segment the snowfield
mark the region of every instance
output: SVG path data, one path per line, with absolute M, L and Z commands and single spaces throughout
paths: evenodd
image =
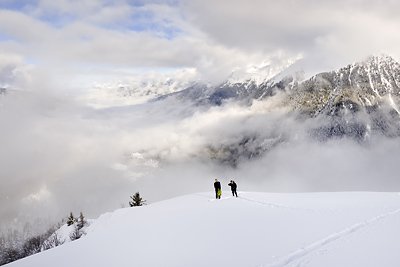
M 282 266 L 335 267 L 356 266 L 369 267 L 400 266 L 400 193 L 347 192 L 343 193 L 265 193 L 239 192 L 239 198 L 230 197 L 230 192 L 223 192 L 222 200 L 214 200 L 214 192 L 206 192 L 179 197 L 141 207 L 120 209 L 102 215 L 87 228 L 87 235 L 78 240 L 9 264 L 10 267 L 53 266 L 61 267 L 80 266 L 143 266 L 198 267 L 227 266 L 231 267 Z

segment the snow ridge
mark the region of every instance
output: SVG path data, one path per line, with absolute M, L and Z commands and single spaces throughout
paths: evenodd
M 252 192 L 240 192 L 238 198 L 229 196 L 229 192 L 224 190 L 223 195 L 228 196 L 225 200 L 207 201 L 215 196 L 213 189 L 206 192 L 178 197 L 137 208 L 123 208 L 100 216 L 88 229 L 86 236 L 68 244 L 11 263 L 9 267 L 52 266 L 64 267 L 75 266 L 119 267 L 142 266 L 190 267 L 251 266 L 297 266 L 318 267 L 355 266 L 371 267 L 382 266 L 398 266 L 400 259 L 398 254 L 400 227 L 400 210 L 399 193 L 346 192 L 326 193 L 298 193 L 292 194 Z

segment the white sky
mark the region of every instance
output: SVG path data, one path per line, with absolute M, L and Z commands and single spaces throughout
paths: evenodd
M 400 18 L 397 13 L 400 8 L 399 1 L 386 0 L 380 1 L 343 0 L 327 1 L 305 0 L 301 1 L 285 0 L 281 1 L 263 0 L 222 0 L 218 1 L 200 0 L 164 0 L 135 1 L 123 0 L 114 1 L 102 0 L 42 0 L 24 1 L 0 0 L 0 84 L 18 87 L 48 87 L 61 89 L 60 80 L 67 87 L 76 86 L 85 88 L 94 82 L 108 81 L 132 74 L 151 71 L 166 72 L 178 69 L 194 68 L 202 78 L 217 82 L 224 78 L 234 69 L 245 68 L 249 65 L 262 63 L 278 53 L 291 57 L 303 56 L 331 67 L 338 67 L 380 52 L 388 53 L 396 59 L 400 59 L 400 37 L 398 33 Z

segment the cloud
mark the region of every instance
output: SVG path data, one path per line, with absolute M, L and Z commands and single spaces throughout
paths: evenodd
M 310 139 L 309 131 L 319 123 L 312 119 L 304 120 L 288 114 L 286 110 L 275 110 L 277 100 L 273 97 L 266 101 L 255 101 L 252 106 L 244 107 L 236 103 L 230 103 L 217 107 L 200 107 L 188 102 L 178 102 L 172 98 L 146 104 L 99 109 L 88 108 L 59 95 L 13 92 L 1 99 L 0 125 L 6 125 L 0 133 L 1 146 L 0 157 L 2 164 L 0 171 L 0 211 L 2 220 L 34 216 L 49 216 L 56 220 L 68 215 L 70 211 L 77 213 L 81 211 L 89 218 L 96 218 L 99 214 L 127 205 L 130 195 L 138 191 L 150 203 L 179 195 L 212 190 L 212 182 L 216 178 L 227 184 L 230 179 L 236 180 L 241 191 L 291 192 L 364 190 L 375 191 L 395 191 L 399 184 L 396 178 L 396 160 L 398 156 L 398 140 L 382 138 L 377 136 L 371 138 L 370 142 L 363 145 L 349 139 L 340 139 L 323 142 Z M 236 168 L 223 164 L 209 152 L 214 148 L 221 155 L 230 149 L 257 150 L 260 146 L 266 149 L 264 153 L 250 159 L 243 157 L 238 159 Z M 240 146 L 246 138 L 250 138 L 250 142 Z
M 30 83 L 32 79 L 31 74 L 31 66 L 25 63 L 19 55 L 15 54 L 6 54 L 0 53 L 0 88 L 6 88 L 11 86 L 15 89 L 24 89 Z
M 36 45 L 31 53 L 47 60 L 65 61 L 77 63 L 119 66 L 162 68 L 191 67 L 225 69 L 225 74 L 241 64 L 257 63 L 280 50 L 291 56 L 302 54 L 312 56 L 316 54 L 333 59 L 339 57 L 347 63 L 381 50 L 393 52 L 395 57 L 399 57 L 395 49 L 399 41 L 394 33 L 400 21 L 392 11 L 399 7 L 392 0 L 384 4 L 379 1 L 370 1 L 367 6 L 357 1 L 325 2 L 311 1 L 244 1 L 240 0 L 211 2 L 197 1 L 180 1 L 173 4 L 166 1 L 154 1 L 133 5 L 125 1 L 110 2 L 109 1 L 40 1 L 27 6 L 19 11 L 2 10 L 2 30 L 28 46 Z M 26 25 L 30 30 L 26 31 Z
M 317 54 L 322 57 L 327 57 L 331 59 L 339 56 L 342 60 L 341 64 L 346 64 L 358 59 L 380 51 L 390 50 L 395 57 L 399 58 L 399 54 L 394 49 L 400 40 L 393 35 L 393 29 L 398 26 L 400 22 L 393 12 L 399 5 L 392 1 L 369 1 L 368 4 L 363 4 L 359 1 L 259 1 L 220 1 L 212 4 L 201 1 L 184 1 L 185 13 L 191 24 L 195 25 L 208 37 L 215 42 L 229 48 L 234 48 L 251 54 L 256 51 L 268 54 L 280 49 L 289 54 L 296 54 L 300 53 L 310 56 Z M 355 52 L 355 56 L 350 55 Z
M 138 191 L 151 203 L 165 198 L 187 193 L 212 190 L 212 181 L 216 178 L 227 181 L 233 178 L 238 182 L 239 190 L 270 191 L 365 190 L 394 190 L 398 185 L 396 178 L 397 139 L 387 140 L 376 138 L 368 148 L 348 140 L 337 140 L 322 144 L 309 139 L 306 131 L 313 126 L 313 121 L 300 121 L 285 115 L 285 111 L 271 112 L 273 102 L 256 102 L 245 108 L 233 103 L 218 107 L 195 107 L 190 103 L 177 103 L 171 98 L 163 101 L 132 106 L 95 109 L 80 105 L 64 95 L 64 91 L 73 88 L 87 92 L 93 83 L 117 84 L 121 81 L 133 85 L 145 78 L 160 81 L 173 72 L 178 79 L 185 82 L 188 76 L 219 82 L 234 70 L 242 70 L 278 57 L 280 62 L 303 55 L 324 64 L 341 66 L 379 50 L 385 50 L 398 59 L 398 4 L 392 1 L 369 1 L 368 5 L 360 1 L 199 1 L 143 1 L 131 6 L 127 1 L 37 1 L 0 9 L 0 86 L 35 91 L 36 93 L 13 92 L 0 99 L 0 124 L 5 126 L 0 133 L 1 146 L 0 193 L 1 218 L 14 218 L 19 212 L 29 214 L 29 210 L 38 214 L 50 212 L 58 219 L 72 211 L 92 217 L 127 204 L 130 195 Z M 219 149 L 235 148 L 245 137 L 258 138 L 269 150 L 265 155 L 251 161 L 240 161 L 236 169 L 210 161 L 207 157 L 210 148 Z M 134 152 L 144 156 L 143 162 L 130 156 Z M 151 160 L 160 163 L 160 169 L 153 164 L 142 164 Z M 136 75 L 145 73 L 140 79 Z
M 278 54 L 284 55 L 288 58 L 296 58 L 301 55 L 332 69 L 362 59 L 371 54 L 384 51 L 396 58 L 400 57 L 397 51 L 399 40 L 396 33 L 400 21 L 393 12 L 398 6 L 392 0 L 384 5 L 377 1 L 370 1 L 368 5 L 362 5 L 357 1 L 325 2 L 311 1 L 221 1 L 210 3 L 202 1 L 181 1 L 172 3 L 167 1 L 157 1 L 143 2 L 133 5 L 126 1 L 91 1 L 39 1 L 30 3 L 18 9 L 2 9 L 0 19 L 0 30 L 8 39 L 0 44 L 3 52 L 17 54 L 24 59 L 29 58 L 34 60 L 36 66 L 44 72 L 48 71 L 65 81 L 74 80 L 81 73 L 92 73 L 86 78 L 93 83 L 103 79 L 104 70 L 113 73 L 117 69 L 160 71 L 167 69 L 196 69 L 205 79 L 218 83 L 227 77 L 233 70 L 244 69 L 249 65 L 257 65 Z M 122 77 L 109 75 L 109 82 Z M 87 90 L 89 82 L 80 86 Z

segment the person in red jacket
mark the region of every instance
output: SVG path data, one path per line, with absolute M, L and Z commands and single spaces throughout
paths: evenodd
M 232 179 L 228 185 L 231 187 L 231 190 L 234 197 L 236 195 L 237 198 L 237 191 L 236 193 L 237 187 L 237 185 Z

